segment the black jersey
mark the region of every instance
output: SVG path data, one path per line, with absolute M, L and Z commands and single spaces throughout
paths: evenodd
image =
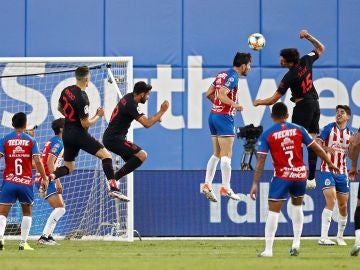
M 110 138 L 114 136 L 120 136 L 125 139 L 132 121 L 140 118 L 143 114 L 138 111 L 138 103 L 134 101 L 134 97 L 133 93 L 128 93 L 121 99 L 114 109 L 111 117 L 110 122 L 104 134 L 104 138 Z
M 89 100 L 86 92 L 81 90 L 78 86 L 74 85 L 65 88 L 62 92 L 59 99 L 59 102 L 63 108 L 63 112 L 65 117 L 65 125 L 72 125 L 83 128 L 80 119 L 88 118 L 89 114 Z
M 289 69 L 289 70 L 282 79 L 280 84 L 277 90 L 281 95 L 285 94 L 288 88 L 292 89 L 291 90 L 292 96 L 291 100 L 293 101 L 298 98 L 305 98 L 310 97 L 318 99 L 318 95 L 316 90 L 313 84 L 312 75 L 312 67 L 313 63 L 320 57 L 316 51 L 311 51 L 310 53 L 300 58 L 299 63 L 293 67 Z

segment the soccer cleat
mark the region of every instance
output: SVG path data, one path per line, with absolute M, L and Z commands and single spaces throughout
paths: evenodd
M 0 250 L 5 250 L 5 244 L 3 239 L 1 240 L 0 241 Z
M 108 193 L 110 197 L 117 199 L 124 202 L 128 202 L 131 200 L 121 192 L 120 191 L 118 187 L 117 181 L 114 179 L 108 181 L 110 189 L 109 193 Z
M 26 242 L 21 242 L 19 245 L 19 250 L 35 250 Z
M 352 248 L 350 254 L 352 256 L 358 256 L 358 255 L 360 251 L 360 246 L 359 246 L 355 244 Z
M 327 238 L 322 238 L 324 239 L 319 239 L 318 244 L 321 245 L 327 246 L 331 246 L 335 245 L 335 242 Z
M 315 189 L 316 187 L 316 181 L 315 179 L 309 180 L 310 179 L 306 180 L 306 189 Z
M 205 184 L 202 187 L 202 192 L 206 197 L 209 201 L 216 202 L 217 202 L 217 199 L 211 188 L 211 184 L 207 183 L 203 183 Z
M 299 254 L 299 248 L 291 248 L 290 251 L 290 256 L 298 256 Z
M 231 198 L 231 199 L 239 201 L 240 200 L 240 196 L 234 193 L 232 189 L 230 188 L 225 188 L 223 185 L 220 189 L 220 193 L 222 197 L 223 196 Z
M 344 237 L 337 237 L 336 240 L 337 245 L 342 246 L 346 246 L 347 244 L 343 238 Z
M 262 252 L 258 254 L 257 253 L 257 257 L 272 257 L 273 256 L 272 252 L 266 251 L 264 251 Z
M 49 235 L 47 238 L 48 242 L 52 244 L 53 245 L 60 245 L 60 244 L 56 242 L 52 235 Z
M 56 243 L 54 243 L 50 241 L 49 240 L 45 235 L 43 235 L 38 239 L 37 243 L 40 245 L 54 245 L 57 243 L 54 241 Z

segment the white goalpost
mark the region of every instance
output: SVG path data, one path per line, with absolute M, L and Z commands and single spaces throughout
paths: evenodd
M 105 117 L 89 129 L 89 133 L 101 142 L 113 109 L 121 97 L 128 92 L 132 92 L 133 82 L 133 57 L 31 57 L 27 58 L 0 58 L 0 137 L 12 131 L 11 119 L 14 113 L 21 111 L 27 114 L 29 128 L 36 125 L 35 136 L 41 150 L 46 142 L 54 135 L 50 125 L 52 121 L 62 116 L 57 110 L 57 104 L 61 91 L 66 87 L 75 83 L 74 71 L 77 67 L 85 65 L 90 68 L 91 82 L 86 91 L 90 102 L 89 115 L 93 116 L 99 106 L 105 107 Z M 106 177 L 103 172 L 101 161 L 90 154 L 81 151 L 76 159 L 76 170 L 71 174 L 61 179 L 66 212 L 57 225 L 53 236 L 70 239 L 95 239 L 133 241 L 134 225 L 133 206 L 134 202 L 133 189 L 133 173 L 128 175 L 120 180 L 120 190 L 130 198 L 130 203 L 124 203 L 113 199 L 108 196 Z M 30 236 L 36 237 L 41 235 L 47 219 L 52 210 L 48 203 L 38 197 L 38 192 L 34 187 L 35 201 L 33 212 L 33 220 Z M 15 204 L 9 214 L 5 236 L 10 237 L 19 235 L 22 214 L 20 204 Z M 118 170 L 124 164 L 120 157 L 113 155 L 114 170 Z M 128 134 L 127 140 L 133 140 L 133 132 L 131 127 Z M 3 158 L 0 164 L 1 174 L 4 168 Z

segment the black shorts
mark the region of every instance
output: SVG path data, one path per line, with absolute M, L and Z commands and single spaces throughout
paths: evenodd
M 105 147 L 85 130 L 77 127 L 66 126 L 64 130 L 63 136 L 64 152 L 64 161 L 75 161 L 76 156 L 77 157 L 80 150 L 81 149 L 85 151 L 90 154 L 94 155 L 101 149 Z
M 319 126 L 320 112 L 319 103 L 317 99 L 311 99 L 304 99 L 296 103 L 296 104 L 293 110 L 292 120 L 292 124 L 293 123 L 303 126 L 309 133 L 313 133 L 318 134 L 319 132 Z
M 112 137 L 111 139 L 107 139 L 105 136 L 103 139 L 104 146 L 110 151 L 120 156 L 126 162 L 132 157 L 140 151 L 142 150 L 139 146 L 131 142 L 126 140 L 122 137 Z
M 357 197 L 359 201 L 360 199 L 360 185 L 359 183 L 358 190 L 358 194 Z

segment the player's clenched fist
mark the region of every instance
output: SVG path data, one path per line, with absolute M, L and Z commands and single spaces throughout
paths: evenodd
M 104 108 L 100 107 L 99 107 L 96 112 L 96 115 L 100 116 L 100 117 L 104 116 Z
M 168 110 L 169 106 L 169 102 L 166 100 L 161 104 L 160 109 L 162 112 L 166 112 Z

